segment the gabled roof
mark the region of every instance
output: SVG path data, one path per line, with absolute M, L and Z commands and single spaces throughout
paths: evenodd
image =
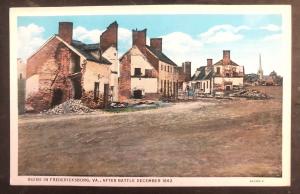
M 103 64 L 111 64 L 111 62 L 102 56 L 100 60 L 94 57 L 89 51 L 98 50 L 99 46 L 99 44 L 85 44 L 81 42 L 76 40 L 72 40 L 72 41 L 71 45 L 79 52 L 88 60 L 96 62 Z
M 211 79 L 213 74 L 213 70 L 211 70 L 213 69 L 209 70 L 208 74 L 206 74 L 206 70 L 207 66 L 202 66 L 199 68 L 197 68 L 197 71 L 200 71 L 198 75 L 196 77 L 195 73 L 192 78 L 192 81 L 202 80 L 206 80 Z
M 159 60 L 174 66 L 177 66 L 177 64 L 170 59 L 162 52 L 157 50 L 150 46 L 146 45 L 145 45 L 148 50 L 150 50 L 150 52 L 152 52 Z
M 35 52 L 29 57 L 28 57 L 27 61 L 29 59 L 37 53 L 46 45 L 53 39 L 55 38 L 62 42 L 63 43 L 70 49 L 78 55 L 84 58 L 84 59 L 92 61 L 103 64 L 110 64 L 112 63 L 107 60 L 103 56 L 101 60 L 96 59 L 93 55 L 92 55 L 87 51 L 96 50 L 93 48 L 95 48 L 97 44 L 85 44 L 81 42 L 73 39 L 71 44 L 69 44 L 62 39 L 62 38 L 57 35 L 53 35 Z
M 239 66 L 239 65 L 231 60 L 230 61 L 229 65 L 238 66 Z M 215 65 L 223 65 L 223 59 L 214 64 Z

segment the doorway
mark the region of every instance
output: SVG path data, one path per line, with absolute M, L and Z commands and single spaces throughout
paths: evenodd
M 53 90 L 52 99 L 51 105 L 52 107 L 62 103 L 63 97 L 63 91 L 59 88 L 57 88 Z
M 142 97 L 142 90 L 134 90 L 133 93 L 133 97 L 136 99 L 141 99 Z

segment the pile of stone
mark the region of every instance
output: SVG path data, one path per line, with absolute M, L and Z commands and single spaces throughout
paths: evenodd
M 66 101 L 63 103 L 56 106 L 55 107 L 44 112 L 43 112 L 44 114 L 55 115 L 61 114 L 74 113 L 82 114 L 83 113 L 88 113 L 93 112 L 93 110 L 85 106 L 81 101 L 82 100 L 69 99 L 71 100 Z
M 241 97 L 249 99 L 260 100 L 268 99 L 272 98 L 268 95 L 257 90 L 250 90 L 246 89 L 242 89 L 238 91 L 231 94 L 229 95 L 232 97 Z

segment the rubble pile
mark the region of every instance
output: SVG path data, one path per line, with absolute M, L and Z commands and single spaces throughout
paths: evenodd
M 110 105 L 111 108 L 124 108 L 128 107 L 128 103 L 122 102 L 112 102 Z
M 44 112 L 43 112 L 44 114 L 55 115 L 59 114 L 74 113 L 86 113 L 93 112 L 93 110 L 85 106 L 84 105 L 81 101 L 82 100 L 78 100 L 70 99 L 70 100 L 63 102 L 63 103 L 56 106 L 55 107 Z
M 231 94 L 230 96 L 233 97 L 242 97 L 250 99 L 259 100 L 268 99 L 272 98 L 270 96 L 257 90 L 252 90 L 242 89 L 238 91 Z

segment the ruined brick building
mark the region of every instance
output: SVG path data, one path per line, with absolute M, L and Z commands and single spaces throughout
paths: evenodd
M 214 94 L 215 92 L 219 92 L 230 91 L 236 87 L 240 87 L 244 85 L 244 67 L 237 64 L 231 60 L 230 55 L 230 50 L 223 50 L 223 59 L 214 64 L 213 63 L 212 59 L 207 59 L 207 65 L 201 67 L 197 69 L 195 73 L 192 77 L 191 83 L 191 87 L 197 92 L 202 93 L 207 93 Z
M 184 67 L 180 69 L 175 62 L 174 62 L 162 52 L 162 38 L 154 38 L 150 39 L 150 46 L 146 44 L 146 29 L 140 31 L 136 30 L 132 30 L 132 46 L 120 59 L 119 99 L 122 101 L 126 100 L 132 97 L 135 98 L 158 98 L 162 96 L 169 97 L 175 97 L 179 87 L 182 87 L 183 82 L 191 78 L 191 63 L 184 63 Z
M 118 67 L 117 38 L 118 24 L 115 22 L 109 25 L 105 32 L 100 36 L 100 43 L 96 44 L 85 44 L 79 41 L 73 40 L 72 36 L 73 32 L 73 23 L 69 22 L 60 22 L 58 33 L 49 38 L 27 61 L 26 74 L 26 102 L 27 106 L 36 111 L 40 111 L 61 103 L 71 98 L 77 99 L 81 99 L 90 106 L 100 106 L 107 98 L 103 98 L 110 96 L 114 100 L 118 100 Z

